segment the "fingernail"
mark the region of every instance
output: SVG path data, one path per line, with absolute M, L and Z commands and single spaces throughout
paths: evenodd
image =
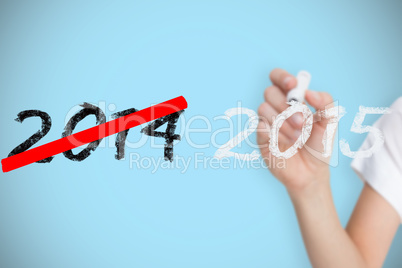
M 289 76 L 285 78 L 283 82 L 285 88 L 286 87 L 287 87 L 292 78 L 293 77 Z
M 301 114 L 297 113 L 298 114 L 294 114 L 291 118 L 291 119 L 295 125 L 299 126 L 303 124 L 303 116 Z
M 310 91 L 312 96 L 316 101 L 320 101 L 321 99 L 321 97 L 319 93 L 314 91 Z

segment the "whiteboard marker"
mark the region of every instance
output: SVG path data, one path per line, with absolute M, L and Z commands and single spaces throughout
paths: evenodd
M 311 78 L 311 74 L 306 71 L 300 71 L 297 75 L 297 86 L 288 92 L 287 97 L 287 101 L 289 102 L 294 101 L 302 103 L 304 100 L 305 93 L 309 85 Z

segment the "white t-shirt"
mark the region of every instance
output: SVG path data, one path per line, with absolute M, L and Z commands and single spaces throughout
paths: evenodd
M 382 147 L 370 157 L 366 158 L 355 158 L 352 162 L 351 166 L 363 181 L 365 181 L 393 206 L 398 213 L 402 221 L 402 96 L 391 105 L 391 114 L 385 114 L 373 125 L 382 131 L 384 138 L 384 143 Z M 372 147 L 375 140 L 374 135 L 370 133 L 365 140 L 359 150 L 366 150 Z

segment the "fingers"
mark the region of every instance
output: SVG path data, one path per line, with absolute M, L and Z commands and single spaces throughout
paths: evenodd
M 268 103 L 279 113 L 287 109 L 289 106 L 286 102 L 286 97 L 282 90 L 280 89 L 276 86 L 270 86 L 265 90 L 264 95 L 265 101 Z M 289 121 L 292 126 L 296 128 L 300 128 L 302 126 L 303 122 L 303 118 L 301 114 L 297 113 L 290 117 Z
M 281 69 L 274 69 L 270 74 L 270 78 L 273 84 L 265 90 L 264 94 L 265 102 L 259 107 L 258 112 L 261 118 L 266 119 L 257 126 L 261 133 L 257 133 L 257 138 L 260 144 L 269 142 L 269 135 L 270 127 L 277 116 L 279 114 L 288 108 L 286 94 L 292 89 L 296 87 L 297 83 L 297 79 L 286 71 Z M 315 92 L 307 89 L 305 96 L 305 100 L 317 111 L 313 118 L 315 118 L 313 128 L 310 136 L 302 150 L 307 150 L 315 154 L 319 155 L 324 151 L 323 136 L 327 127 L 328 122 L 327 118 L 322 117 L 324 110 L 333 107 L 333 99 L 328 93 L 322 92 Z M 301 129 L 303 125 L 303 118 L 300 113 L 296 113 L 284 122 L 279 131 L 279 138 L 278 142 L 284 146 L 293 144 L 301 135 Z M 316 156 L 308 154 L 312 159 Z
M 286 71 L 282 69 L 276 68 L 270 74 L 270 79 L 275 86 L 279 87 L 282 91 L 286 93 L 297 85 L 297 81 L 295 77 Z
M 260 120 L 257 127 L 257 142 L 262 153 L 264 154 L 269 152 L 270 129 L 270 125 L 267 121 L 263 120 Z M 287 149 L 294 141 L 291 140 L 282 133 L 280 131 L 278 137 L 279 146 L 281 150 L 282 151 Z
M 274 109 L 271 105 L 266 102 L 263 102 L 258 109 L 258 113 L 260 117 L 260 121 L 262 121 L 266 123 L 267 124 L 272 125 L 273 121 L 274 121 L 278 114 L 278 111 Z M 300 133 L 300 132 L 294 129 L 288 122 L 289 121 L 285 121 L 280 129 L 279 138 L 280 141 L 288 143 L 293 142 L 299 137 Z
M 261 150 L 264 149 L 264 150 L 269 148 L 270 130 L 270 124 L 265 120 L 260 120 L 257 126 L 257 143 L 258 143 Z
M 289 107 L 289 106 L 286 102 L 286 97 L 284 93 L 276 86 L 270 86 L 264 91 L 264 95 L 265 101 L 272 105 L 277 111 L 283 111 Z

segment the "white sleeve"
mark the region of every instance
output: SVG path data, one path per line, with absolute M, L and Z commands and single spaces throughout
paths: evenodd
M 381 130 L 384 136 L 384 143 L 382 147 L 370 157 L 366 158 L 355 158 L 352 162 L 351 166 L 361 179 L 365 181 L 385 199 L 390 203 L 393 208 L 397 211 L 402 221 L 402 96 L 391 105 L 391 114 L 385 114 L 373 125 Z M 374 140 L 374 136 L 370 133 L 365 140 L 359 150 L 366 150 L 372 147 Z

